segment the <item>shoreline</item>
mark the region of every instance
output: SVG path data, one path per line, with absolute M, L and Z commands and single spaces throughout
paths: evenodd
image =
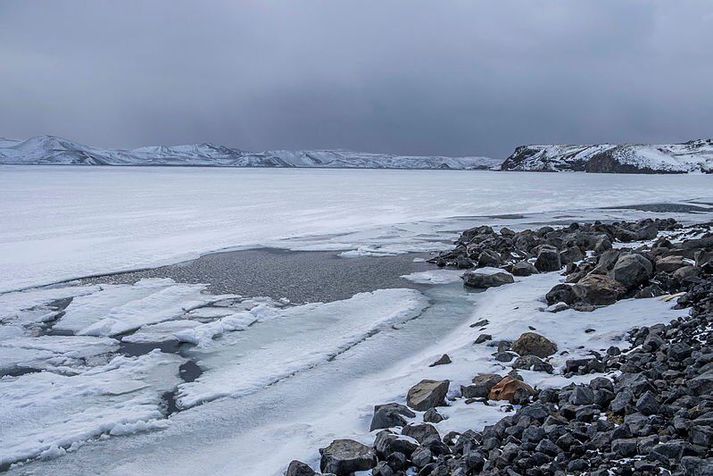
M 491 268 L 496 265 L 520 277 L 561 271 L 566 257 L 567 284 L 556 284 L 546 296 L 548 308 L 540 310 L 558 316 L 569 308 L 578 313 L 592 313 L 633 297 L 643 301 L 663 296 L 667 301 L 678 300 L 677 307 L 692 312 L 655 325 L 634 327 L 626 333 L 625 350 L 613 345 L 601 353 L 592 348 L 588 357 L 568 359 L 560 371 L 563 379 L 557 387 L 533 387 L 524 382 L 521 374 L 553 374 L 557 345 L 532 328 L 514 341 L 498 340 L 498 335 L 484 334 L 490 323 L 485 319 L 471 325 L 480 328 L 480 334 L 473 333 L 474 345 L 498 346 L 493 359 L 512 364 L 512 371 L 504 376 L 481 371 L 470 384 L 454 391 L 451 380 L 423 380 L 409 389 L 403 401 L 376 404 L 371 424 L 373 443 L 342 439 L 320 449 L 320 470 L 344 476 L 352 471 L 370 469 L 375 476 L 406 474 L 432 475 L 505 474 L 644 474 L 709 474 L 713 467 L 713 418 L 701 422 L 702 426 L 680 419 L 696 403 L 713 410 L 713 401 L 703 396 L 713 388 L 713 376 L 708 377 L 711 359 L 699 358 L 713 350 L 710 323 L 713 319 L 713 236 L 711 223 L 684 230 L 672 220 L 594 226 L 612 241 L 606 243 L 586 237 L 576 252 L 565 246 L 552 246 L 557 231 L 551 227 L 516 233 L 504 228 L 499 231 L 500 237 L 548 237 L 548 242 L 533 255 L 509 254 L 507 267 L 500 260 L 509 249 L 497 241 L 498 234 L 486 225 L 464 232 L 454 251 L 442 253 L 430 262 L 462 270 L 482 268 L 484 272 L 464 271 L 464 285 L 481 288 L 511 286 L 513 275 Z M 438 412 L 459 404 L 497 404 L 498 399 L 511 403 L 511 413 L 496 423 L 476 430 L 440 433 L 438 424 L 450 418 Z M 287 476 L 303 476 L 317 474 L 310 466 L 294 460 L 285 471 Z M 654 419 L 669 419 L 679 418 L 668 433 L 655 434 Z M 455 361 L 445 354 L 430 365 L 449 366 Z M 684 372 L 698 384 L 694 388 L 681 377 Z M 634 242 L 634 249 L 616 246 L 617 242 Z M 581 226 L 570 225 L 566 230 L 578 234 Z M 587 275 L 597 274 L 595 281 L 585 284 Z M 664 392 L 663 381 L 677 390 Z M 692 392 L 703 400 L 685 397 Z M 668 370 L 651 367 L 652 362 Z
M 418 358 L 414 359 L 406 359 L 403 363 L 401 370 L 401 376 L 392 383 L 390 388 L 387 393 L 391 393 L 395 395 L 401 394 L 405 400 L 406 394 L 404 393 L 409 387 L 402 388 L 400 393 L 397 387 L 399 381 L 403 382 L 409 379 L 413 379 L 421 372 L 417 369 L 434 362 L 439 356 L 434 354 L 440 344 L 453 345 L 458 348 L 465 349 L 469 352 L 473 345 L 473 340 L 477 338 L 476 329 L 485 328 L 479 331 L 480 334 L 491 334 L 494 336 L 503 336 L 507 328 L 516 328 L 515 324 L 523 325 L 529 317 L 528 313 L 514 316 L 512 321 L 506 321 L 499 325 L 495 318 L 488 324 L 483 324 L 475 329 L 467 326 L 469 323 L 464 321 L 463 324 L 453 329 L 451 333 L 443 336 L 432 343 L 427 352 L 435 352 L 431 358 L 428 353 L 424 354 L 422 348 L 417 354 Z M 417 288 L 425 292 L 429 290 L 435 291 L 441 288 L 446 291 L 444 303 L 448 301 L 448 296 L 454 297 L 458 293 L 467 295 L 469 293 L 463 293 L 462 288 L 455 282 L 460 281 L 458 277 L 453 275 L 461 273 L 461 271 L 435 270 L 414 270 L 410 273 L 406 273 L 416 284 Z M 557 277 L 558 273 L 545 273 L 533 278 L 518 278 L 516 285 L 518 288 L 513 287 L 513 294 L 509 295 L 518 299 L 522 299 L 522 291 L 529 290 L 532 300 L 525 299 L 522 303 L 531 305 L 534 301 L 539 307 L 544 307 L 544 305 L 537 304 L 536 298 L 542 298 L 550 288 L 557 284 Z M 455 387 L 452 392 L 449 392 L 448 399 L 457 398 L 452 401 L 458 404 L 447 407 L 448 411 L 440 408 L 436 411 L 442 413 L 441 417 L 447 417 L 447 419 L 440 423 L 440 427 L 448 428 L 450 424 L 453 427 L 457 426 L 459 420 L 462 420 L 466 414 L 472 413 L 471 409 L 473 405 L 482 405 L 482 402 L 474 401 L 465 403 L 466 399 L 458 400 L 457 394 L 459 385 L 470 386 L 470 376 L 466 380 L 451 377 L 452 383 Z M 494 298 L 501 294 L 491 294 L 494 292 L 507 291 L 509 287 L 503 286 L 496 290 L 487 291 L 473 296 L 478 298 L 473 302 L 477 302 L 481 312 L 489 308 L 494 312 L 498 312 L 497 308 L 505 303 L 511 302 L 510 298 L 506 295 L 501 296 L 500 301 L 494 306 L 492 302 Z M 461 362 L 461 370 L 458 371 L 462 373 L 463 365 L 470 367 L 471 374 L 473 369 L 477 368 L 485 371 L 502 371 L 497 368 L 481 368 L 482 364 L 493 358 L 489 356 L 493 352 L 492 341 L 486 340 L 479 344 L 482 350 L 479 360 L 467 361 Z M 540 375 L 530 370 L 519 371 L 529 381 L 536 387 L 535 381 L 539 382 L 543 385 L 562 385 L 557 375 L 551 376 L 545 372 Z M 502 406 L 495 406 L 487 410 L 486 423 L 491 424 L 512 413 L 511 409 L 503 413 Z M 448 374 L 450 369 L 459 364 L 456 360 L 459 356 L 451 353 L 451 357 L 455 357 L 453 364 L 435 367 L 430 370 L 440 372 L 437 378 L 449 378 Z M 346 436 L 356 436 L 359 432 L 358 428 L 365 424 L 368 425 L 372 415 L 370 410 L 368 413 L 359 414 L 357 425 L 354 429 L 355 433 Z M 545 320 L 540 323 L 530 322 L 537 329 L 534 331 L 545 332 L 547 323 Z M 174 394 L 167 403 L 169 410 L 173 407 L 176 411 L 176 397 Z M 565 314 L 539 313 L 548 316 L 562 316 Z M 109 446 L 105 449 L 111 453 L 112 443 L 105 443 Z M 540 280 L 539 288 L 534 288 L 534 282 Z M 344 259 L 335 260 L 342 264 L 349 261 Z M 511 341 L 516 339 L 519 336 L 514 335 L 508 337 Z M 29 468 L 41 463 L 29 462 Z M 122 439 L 111 439 L 116 445 Z M 185 415 L 186 411 L 172 414 L 175 415 Z M 22 466 L 18 466 L 19 474 L 23 474 L 22 470 Z M 189 379 L 196 378 L 195 372 L 193 375 L 188 375 Z M 173 266 L 185 266 L 186 263 L 180 263 Z M 73 453 L 64 456 L 59 459 L 68 458 Z M 383 258 L 369 258 L 377 261 Z M 427 362 L 422 361 L 424 358 L 431 359 Z M 560 360 L 559 364 L 564 365 L 564 360 Z M 89 441 L 88 446 L 93 446 L 93 442 Z M 144 276 L 150 278 L 155 278 L 159 276 Z M 400 338 L 398 334 L 394 334 L 394 338 Z M 579 377 L 574 379 L 579 382 L 582 379 Z M 538 309 L 532 308 L 531 312 L 538 311 Z M 370 443 L 365 440 L 359 440 L 363 443 Z M 580 331 L 584 333 L 585 329 L 581 327 Z M 646 321 L 642 321 L 642 325 L 646 325 Z M 381 382 L 377 378 L 374 383 Z M 91 286 L 93 283 L 83 283 Z M 196 363 L 192 359 L 187 361 Z M 309 461 L 314 465 L 316 461 Z M 418 314 L 414 317 L 419 320 Z M 401 325 L 410 325 L 405 322 Z M 596 336 L 596 333 L 587 336 Z M 635 307 L 628 310 L 636 310 Z M 367 333 L 367 339 L 372 339 L 370 338 Z M 304 252 L 308 254 L 315 252 Z M 388 376 L 381 376 L 384 378 L 388 378 Z M 398 259 L 405 259 L 403 256 Z M 119 282 L 119 286 L 124 285 Z M 151 441 L 153 437 L 147 439 Z M 316 252 L 315 256 L 320 254 Z M 523 332 L 528 329 L 522 329 Z M 141 437 L 139 441 L 145 438 Z M 431 296 L 430 292 L 426 293 Z M 485 409 L 485 405 L 481 408 Z M 463 420 L 465 422 L 470 420 Z

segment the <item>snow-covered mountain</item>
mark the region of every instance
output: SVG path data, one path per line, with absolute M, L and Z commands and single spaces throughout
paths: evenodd
M 713 173 L 713 141 L 709 139 L 691 141 L 680 144 L 644 145 L 633 144 L 621 145 L 610 144 L 588 145 L 531 145 L 518 147 L 502 164 L 501 170 L 534 171 L 580 171 L 600 173 L 687 173 L 694 172 Z
M 0 139 L 0 164 L 25 165 L 105 165 L 128 166 L 211 166 L 234 167 L 301 167 L 356 168 L 419 169 L 485 169 L 498 168 L 503 160 L 481 157 L 403 156 L 387 154 L 363 153 L 340 150 L 287 151 L 279 150 L 260 152 L 249 152 L 229 147 L 204 144 L 169 146 L 151 146 L 128 150 L 95 148 L 52 136 L 39 136 L 23 141 Z

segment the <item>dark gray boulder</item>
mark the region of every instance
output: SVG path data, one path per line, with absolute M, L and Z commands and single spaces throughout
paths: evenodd
M 314 476 L 318 474 L 308 465 L 297 460 L 293 460 L 289 465 L 285 474 L 285 476 Z
M 493 387 L 502 380 L 502 376 L 495 374 L 482 374 L 473 378 L 471 385 L 465 386 L 461 386 L 461 392 L 464 398 L 487 398 Z
M 431 364 L 430 363 L 429 367 L 433 367 L 441 365 L 446 365 L 452 363 L 452 362 L 448 354 L 443 354 L 440 358 Z
M 333 473 L 338 476 L 348 476 L 357 471 L 365 471 L 371 469 L 376 466 L 377 458 L 373 449 L 356 441 L 348 439 L 336 439 L 329 446 L 320 449 L 321 458 L 320 467 L 322 472 L 329 473 Z
M 528 276 L 539 273 L 537 269 L 534 265 L 527 261 L 519 261 L 509 267 L 509 271 L 515 276 Z
M 388 404 L 375 406 L 374 413 L 370 427 L 370 431 L 399 426 L 404 426 L 407 422 L 406 417 L 412 418 L 416 416 L 408 407 L 395 403 L 390 403 Z
M 562 268 L 559 251 L 553 247 L 544 247 L 540 249 L 534 265 L 537 270 L 541 272 L 548 272 L 557 271 Z
M 632 288 L 646 282 L 653 275 L 653 265 L 648 259 L 641 255 L 636 253 L 632 253 L 623 255 L 619 257 L 610 274 L 612 278 L 623 285 L 627 288 Z
M 552 365 L 542 360 L 538 357 L 534 355 L 527 355 L 518 357 L 512 365 L 513 369 L 526 370 L 537 371 L 541 372 L 552 373 L 553 369 Z
M 486 273 L 476 271 L 472 272 L 466 272 L 460 277 L 464 281 L 464 285 L 471 288 L 482 289 L 501 286 L 507 284 L 513 283 L 514 279 L 511 274 L 504 272 Z

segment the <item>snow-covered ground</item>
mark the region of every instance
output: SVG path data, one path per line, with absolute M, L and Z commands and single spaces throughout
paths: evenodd
M 354 255 L 377 255 L 443 248 L 463 229 L 482 222 L 518 228 L 533 223 L 652 215 L 635 209 L 593 209 L 627 204 L 696 201 L 695 214 L 686 213 L 686 206 L 666 215 L 690 221 L 711 220 L 711 177 L 464 173 L 411 171 L 259 170 L 0 167 L 0 291 L 0 376 L 0 467 L 30 458 L 32 462 L 9 469 L 11 474 L 110 474 L 279 474 L 293 457 L 316 463 L 317 448 L 340 436 L 370 441 L 368 429 L 373 404 L 404 400 L 407 389 L 422 378 L 452 379 L 451 396 L 477 373 L 506 370 L 491 358 L 493 348 L 472 343 L 480 331 L 500 339 L 513 339 L 532 326 L 573 355 L 621 344 L 621 333 L 633 326 L 669 320 L 686 311 L 672 310 L 672 303 L 656 299 L 623 301 L 592 313 L 544 312 L 543 294 L 562 278 L 556 272 L 517 280 L 515 284 L 477 294 L 463 289 L 456 271 L 438 270 L 409 274 L 403 282 L 419 283 L 419 289 L 378 290 L 333 302 L 296 305 L 273 299 L 207 294 L 205 285 L 180 283 L 167 279 L 145 279 L 132 284 L 59 283 L 48 287 L 9 291 L 83 276 L 172 262 L 221 248 L 269 245 L 299 250 L 340 250 L 344 260 Z M 441 411 L 450 418 L 439 424 L 441 430 L 477 428 L 504 416 L 502 407 L 457 403 Z M 184 345 L 180 353 L 125 351 L 149 343 Z M 562 377 L 522 372 L 530 383 L 541 386 L 562 384 Z M 454 359 L 450 366 L 427 367 L 445 351 Z M 198 365 L 203 373 L 186 377 L 187 364 Z M 469 325 L 483 318 L 490 322 L 484 330 Z
M 440 249 L 439 241 L 450 241 L 455 233 L 474 223 L 476 215 L 492 223 L 488 216 L 517 213 L 539 213 L 654 202 L 680 201 L 701 198 L 713 203 L 713 176 L 673 176 L 571 175 L 485 172 L 352 170 L 228 169 L 202 168 L 0 167 L 0 292 L 84 276 L 167 264 L 223 248 L 269 245 L 294 249 L 341 249 L 362 255 Z

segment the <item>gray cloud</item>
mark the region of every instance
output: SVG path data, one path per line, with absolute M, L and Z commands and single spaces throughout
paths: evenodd
M 666 0 L 533 0 L 511 1 L 420 0 L 146 1 L 44 1 L 6 0 L 0 3 L 0 135 L 17 138 L 49 133 L 100 146 L 124 147 L 209 141 L 248 149 L 333 147 L 401 153 L 507 155 L 517 144 L 539 142 L 666 142 L 713 136 L 713 88 L 709 87 L 713 71 L 713 13 L 707 0 L 670 2 Z

